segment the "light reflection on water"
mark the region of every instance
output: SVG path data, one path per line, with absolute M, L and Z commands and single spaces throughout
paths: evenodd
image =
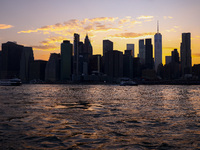
M 200 149 L 200 86 L 169 86 L 165 85 L 147 86 L 136 86 L 132 87 L 128 86 L 123 87 L 114 85 L 23 85 L 19 87 L 0 87 L 0 147 L 3 149 L 95 149 Z

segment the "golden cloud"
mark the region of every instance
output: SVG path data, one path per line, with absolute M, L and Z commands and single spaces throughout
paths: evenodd
M 112 35 L 110 35 L 110 37 L 123 38 L 137 38 L 144 37 L 142 38 L 149 37 L 155 34 L 156 33 L 151 32 L 145 33 L 141 33 L 127 32 L 128 33 L 123 33 Z
M 107 17 L 98 17 L 100 18 L 87 19 L 87 18 L 81 21 L 79 20 L 73 19 L 63 23 L 64 24 L 58 23 L 53 25 L 49 25 L 38 28 L 34 30 L 19 31 L 18 33 L 26 33 L 41 32 L 44 34 L 54 33 L 63 35 L 63 30 L 65 33 L 67 32 L 71 33 L 79 31 L 107 31 L 111 29 L 112 29 L 113 24 L 112 23 L 119 18 Z
M 87 20 L 91 22 L 99 22 L 104 21 L 113 22 L 118 19 L 118 17 L 114 18 L 115 17 L 97 17 L 99 18 L 87 19 Z
M 137 17 L 137 19 L 149 19 L 147 20 L 152 19 L 155 17 L 153 16 L 146 16 L 142 15 L 144 16 Z
M 14 27 L 15 26 L 3 24 L 0 24 L 0 29 L 6 29 Z
M 57 43 L 60 43 L 58 44 L 63 43 L 61 42 L 67 38 L 63 36 L 52 36 L 48 38 L 44 41 L 40 42 L 42 44 L 46 46 L 49 45 Z

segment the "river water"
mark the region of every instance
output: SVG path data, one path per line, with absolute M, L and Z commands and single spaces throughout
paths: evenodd
M 0 149 L 132 149 L 136 150 L 157 149 L 200 149 L 200 86 L 156 85 L 146 86 L 148 85 L 130 86 L 104 85 L 47 85 L 24 85 L 16 87 L 12 87 L 0 86 Z

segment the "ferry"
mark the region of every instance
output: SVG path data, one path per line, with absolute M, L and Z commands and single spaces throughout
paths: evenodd
M 17 78 L 12 78 L 14 79 L 4 79 L 0 80 L 0 85 L 5 86 L 20 86 L 22 84 L 21 80 Z

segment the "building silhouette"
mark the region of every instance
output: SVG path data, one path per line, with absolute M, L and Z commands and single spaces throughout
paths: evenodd
M 90 58 L 91 58 L 93 54 L 93 50 L 92 46 L 88 37 L 88 35 L 86 35 L 84 42 L 84 52 L 82 53 L 83 57 L 83 65 L 82 63 L 83 69 L 83 73 L 84 75 L 88 75 L 89 71 L 88 73 L 90 66 L 89 67 L 90 62 Z
M 105 73 L 109 78 L 110 76 L 111 81 L 115 80 L 117 78 L 123 77 L 123 53 L 120 51 L 115 50 L 113 51 L 109 51 L 105 53 Z
M 48 81 L 54 82 L 59 80 L 60 78 L 60 54 L 52 53 L 51 52 L 50 57 L 47 63 L 45 71 L 45 80 Z
M 139 54 L 140 62 L 141 64 L 145 64 L 145 48 L 144 39 L 140 39 L 142 40 L 139 40 Z
M 34 61 L 34 57 L 32 47 L 23 47 L 22 56 L 21 54 L 20 69 L 20 78 L 22 81 L 23 82 L 28 82 L 30 79 L 30 64 Z
M 135 56 L 134 53 L 135 49 L 134 51 L 135 47 L 134 49 L 134 44 L 127 44 L 127 50 L 131 50 L 132 52 L 132 56 L 134 57 Z
M 179 63 L 179 54 L 177 50 L 178 49 L 174 49 L 171 53 L 172 57 L 172 62 L 174 62 Z
M 106 53 L 112 51 L 113 51 L 113 42 L 109 40 L 103 40 L 103 50 L 102 65 L 102 72 L 106 74 L 106 73 L 108 70 L 107 71 L 107 66 L 105 66 L 106 60 L 105 56 L 106 58 Z M 107 55 L 107 60 L 109 58 Z
M 133 77 L 133 51 L 131 50 L 125 50 L 125 54 L 123 56 L 123 77 L 129 78 L 132 79 Z
M 2 51 L 0 51 L 0 80 L 1 78 L 2 66 Z
M 103 40 L 103 56 L 105 56 L 105 53 L 109 51 L 113 51 L 113 42 L 109 40 Z
M 157 24 L 157 32 L 154 36 L 154 46 L 155 50 L 154 48 L 155 63 L 155 69 L 157 73 L 157 66 L 158 68 L 159 64 L 162 64 L 162 36 L 160 32 L 159 34 L 159 24 Z
M 90 74 L 95 74 L 93 73 L 97 74 L 100 74 L 101 70 L 101 55 L 92 55 L 90 58 L 89 73 Z
M 74 76 L 78 76 L 80 74 L 79 69 L 79 43 L 80 39 L 79 34 L 75 33 L 74 34 L 74 38 L 73 49 L 74 53 L 73 64 L 73 72 Z
M 31 61 L 30 68 L 30 77 L 29 75 L 30 81 L 36 82 L 39 81 L 39 82 L 41 81 L 45 81 L 45 70 L 47 62 L 48 61 L 40 60 L 36 60 L 32 62 Z
M 145 39 L 145 65 L 146 69 L 153 69 L 154 64 L 153 59 L 153 47 L 151 41 L 151 39 Z
M 165 64 L 168 64 L 172 62 L 172 56 L 165 56 Z
M 19 45 L 15 42 L 7 42 L 2 44 L 2 63 L 1 78 L 5 79 L 9 78 L 13 78 L 15 77 L 19 78 L 20 76 L 20 63 L 23 50 L 23 46 L 21 45 Z
M 61 53 L 60 66 L 61 64 L 60 68 L 61 66 L 60 71 L 60 80 L 64 81 L 67 80 L 71 80 L 72 74 L 72 62 L 73 64 L 72 57 L 73 46 L 70 42 L 70 41 L 65 40 L 65 42 L 64 40 L 62 44 L 61 42 Z
M 90 41 L 88 35 L 86 35 L 84 42 L 84 52 L 88 54 L 88 58 L 93 55 L 93 49 Z
M 192 72 L 192 67 L 191 63 L 192 65 L 191 58 L 191 33 L 182 33 L 182 37 L 181 50 L 181 68 L 182 76 L 184 76 L 186 74 L 191 74 Z

